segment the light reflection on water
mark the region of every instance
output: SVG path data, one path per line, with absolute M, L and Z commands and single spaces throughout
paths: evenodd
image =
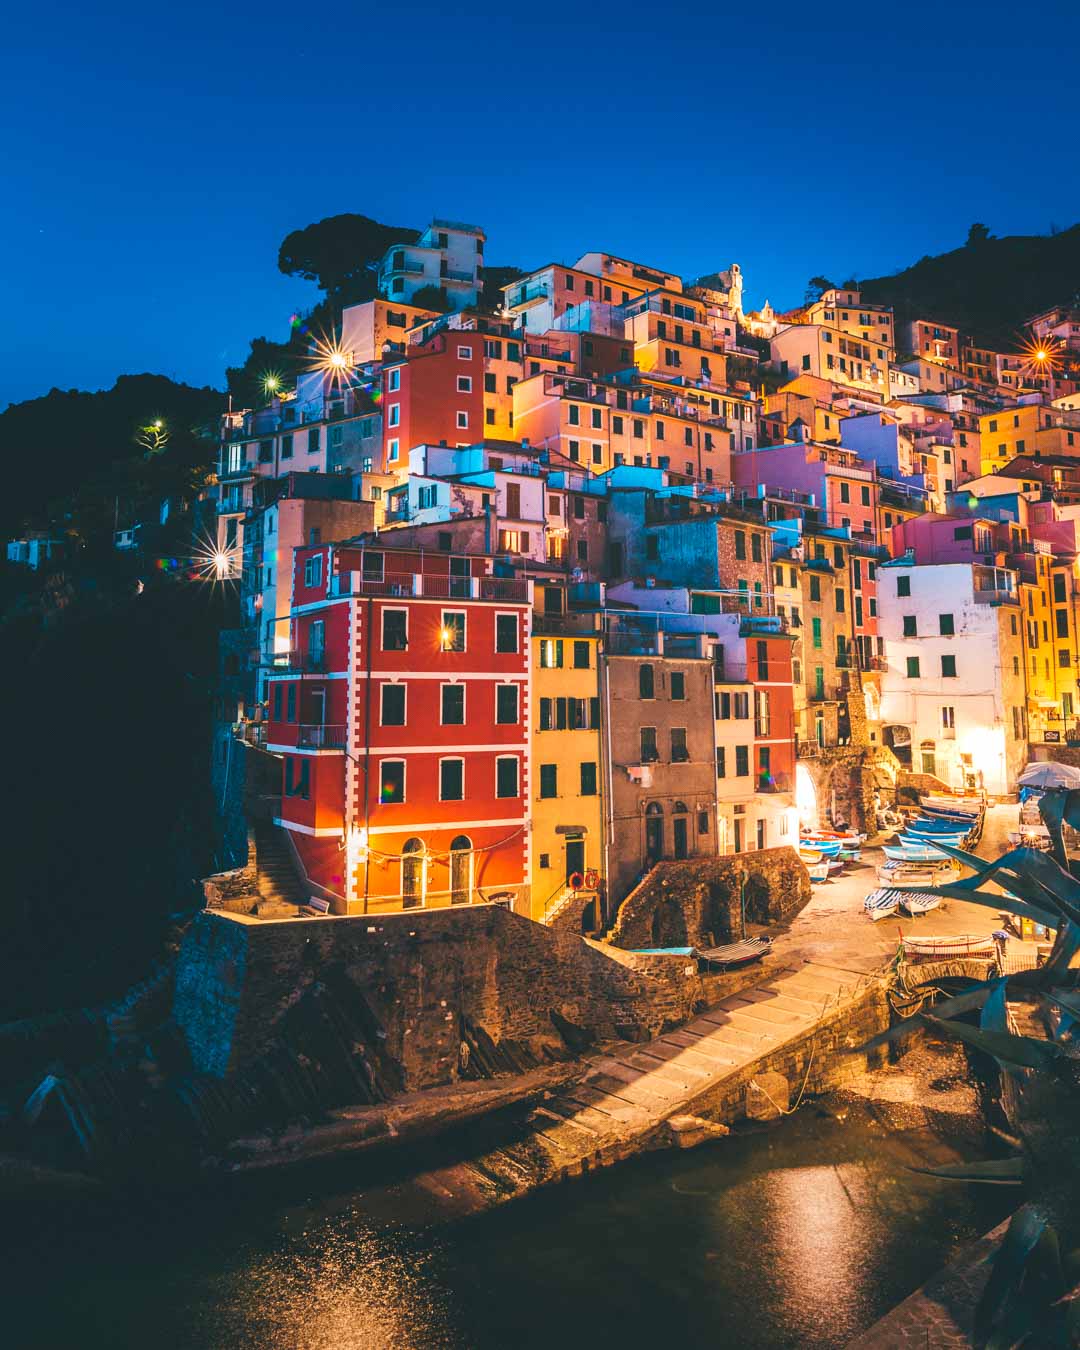
M 79 1345 L 80 1350 L 265 1347 L 269 1350 L 500 1350 L 504 1347 L 655 1347 L 681 1343 L 762 1348 L 841 1346 L 895 1304 L 967 1241 L 991 1228 L 1018 1200 L 1010 1191 L 950 1186 L 904 1170 L 905 1162 L 942 1160 L 942 1142 L 932 1135 L 887 1133 L 868 1113 L 852 1109 L 843 1123 L 813 1106 L 769 1133 L 724 1139 L 692 1153 L 658 1153 L 470 1219 L 419 1231 L 374 1222 L 348 1161 L 317 1174 L 268 1176 L 216 1196 L 60 1215 L 35 1210 L 20 1219 L 21 1243 L 5 1267 L 4 1323 L 15 1347 Z

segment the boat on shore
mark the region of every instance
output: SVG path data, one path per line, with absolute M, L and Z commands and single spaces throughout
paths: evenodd
M 995 937 L 970 934 L 961 934 L 952 936 L 921 936 L 903 935 L 900 940 L 901 947 L 905 955 L 943 959 L 952 957 L 985 956 L 993 955 L 997 949 Z

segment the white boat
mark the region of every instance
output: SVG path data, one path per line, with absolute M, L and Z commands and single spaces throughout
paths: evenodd
M 938 907 L 942 901 L 939 896 L 918 892 L 904 891 L 900 903 L 902 908 L 913 918 L 926 913 Z
M 886 858 L 892 861 L 909 862 L 920 862 L 943 861 L 948 857 L 939 849 L 927 846 L 891 846 L 887 845 L 882 847 Z
M 912 956 L 943 958 L 973 956 L 989 956 L 995 953 L 997 945 L 994 937 L 969 934 L 963 934 L 947 937 L 918 937 L 906 935 L 901 938 L 901 946 L 905 954 Z
M 900 892 L 891 888 L 880 888 L 867 895 L 864 901 L 864 911 L 873 922 L 897 913 L 900 903 Z

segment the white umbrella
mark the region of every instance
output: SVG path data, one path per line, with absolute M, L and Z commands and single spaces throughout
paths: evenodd
M 1066 764 L 1048 761 L 1030 763 L 1020 776 L 1018 781 L 1020 786 L 1044 790 L 1056 788 L 1080 788 L 1080 769 Z

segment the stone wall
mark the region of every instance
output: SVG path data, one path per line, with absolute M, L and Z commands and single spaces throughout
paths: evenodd
M 693 961 L 644 959 L 571 934 L 557 932 L 493 905 L 421 913 L 269 922 L 209 911 L 199 914 L 187 932 L 179 958 L 173 1014 L 200 1072 L 223 1075 L 250 1061 L 273 1040 L 279 1019 L 309 988 L 331 974 L 343 974 L 363 991 L 385 1051 L 399 1066 L 406 1090 L 448 1082 L 457 1075 L 463 1025 L 482 1028 L 496 1045 L 507 1039 L 525 1044 L 540 1058 L 545 1046 L 566 1050 L 552 1015 L 598 1038 L 646 1039 L 681 1022 L 706 1005 L 712 989 Z
M 782 921 L 797 913 L 810 899 L 810 878 L 795 850 L 788 846 L 742 854 L 658 864 L 622 904 L 608 939 L 613 945 L 626 949 L 666 946 L 708 946 L 738 939 L 741 935 L 741 885 L 745 878 L 747 920 L 760 925 Z
M 876 750 L 853 745 L 815 748 L 812 743 L 801 747 L 799 764 L 805 768 L 813 781 L 817 797 L 819 828 L 834 827 L 839 821 L 858 832 L 875 833 L 874 795 L 885 775 L 876 766 Z

